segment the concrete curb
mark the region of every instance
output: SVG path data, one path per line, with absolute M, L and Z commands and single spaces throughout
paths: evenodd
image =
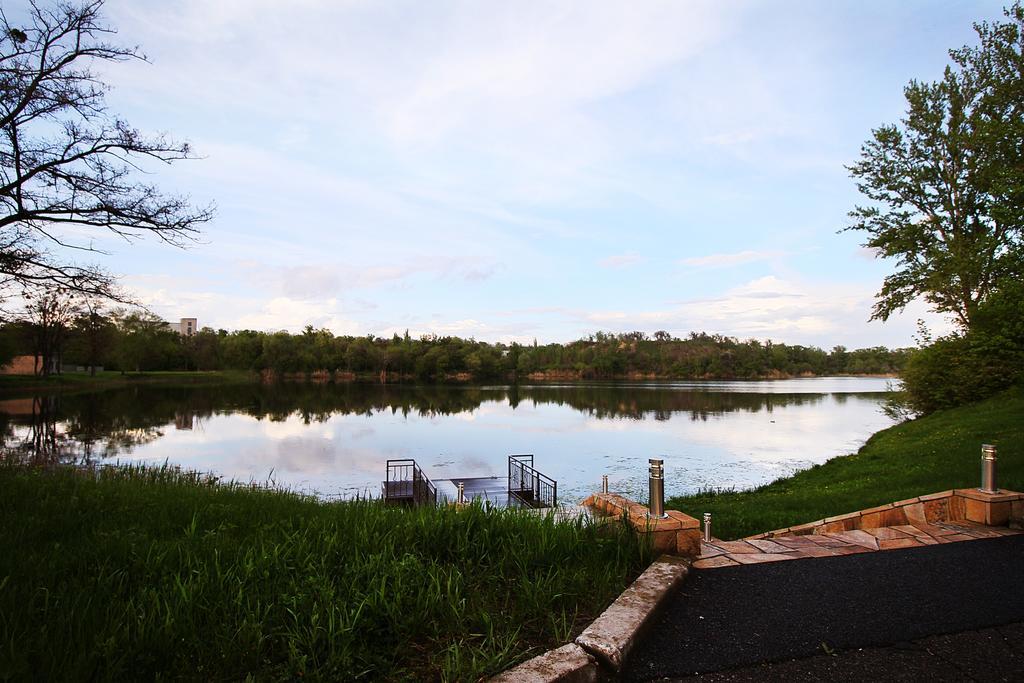
M 613 677 L 617 677 L 628 654 L 669 593 L 687 576 L 691 560 L 664 554 L 646 569 L 574 642 L 543 654 L 489 679 L 490 683 L 591 683 L 607 679 L 606 669 L 600 668 L 599 663 L 610 669 Z
M 575 643 L 597 658 L 614 672 L 620 671 L 626 657 L 642 631 L 667 596 L 688 574 L 690 563 L 688 559 L 664 555 L 651 565 L 576 639 Z
M 599 671 L 597 661 L 574 642 L 556 649 L 551 650 L 489 679 L 491 683 L 597 683 Z

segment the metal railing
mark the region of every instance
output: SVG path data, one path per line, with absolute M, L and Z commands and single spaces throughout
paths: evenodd
M 436 488 L 429 478 L 425 475 L 414 459 L 388 459 L 387 463 L 386 478 L 383 484 L 383 496 L 386 502 L 409 503 L 415 505 L 426 504 L 437 505 L 437 493 Z
M 508 456 L 508 493 L 531 507 L 555 507 L 557 503 L 557 482 L 539 472 L 533 466 L 535 457 L 531 454 L 522 454 Z

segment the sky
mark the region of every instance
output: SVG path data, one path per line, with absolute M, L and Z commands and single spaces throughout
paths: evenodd
M 887 322 L 868 322 L 875 293 L 894 265 L 861 248 L 862 235 L 845 231 L 848 211 L 861 200 L 847 170 L 875 126 L 899 121 L 904 112 L 903 88 L 911 79 L 938 80 L 953 48 L 975 41 L 971 22 L 1001 18 L 999 2 L 915 0 L 664 2 L 399 2 L 351 0 L 108 0 L 104 11 L 121 44 L 138 45 L 150 60 L 104 66 L 110 109 L 142 130 L 168 133 L 191 144 L 200 158 L 147 170 L 161 189 L 216 204 L 216 215 L 196 242 L 181 250 L 152 239 L 130 243 L 91 235 L 108 254 L 99 262 L 153 311 L 169 319 L 192 317 L 213 328 L 299 331 L 307 324 L 345 334 L 459 335 L 488 341 L 565 342 L 601 331 L 698 331 L 824 347 L 913 346 L 919 317 L 940 333 L 949 323 L 917 303 Z

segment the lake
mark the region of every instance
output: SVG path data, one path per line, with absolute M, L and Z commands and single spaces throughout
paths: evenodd
M 880 410 L 890 379 L 837 377 L 762 381 L 721 381 L 582 383 L 506 386 L 443 386 L 304 383 L 168 386 L 144 385 L 96 391 L 0 400 L 0 432 L 4 446 L 67 461 L 169 463 L 242 481 L 268 482 L 330 498 L 379 494 L 387 458 L 414 458 L 432 479 L 506 475 L 508 454 L 533 453 L 537 469 L 558 481 L 559 499 L 571 503 L 599 489 L 603 473 L 609 475 L 612 488 L 645 499 L 648 457 L 665 459 L 666 496 L 707 488 L 750 488 L 857 449 L 871 434 L 893 424 Z

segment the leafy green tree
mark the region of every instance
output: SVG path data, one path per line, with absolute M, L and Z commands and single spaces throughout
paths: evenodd
M 226 367 L 235 369 L 254 370 L 261 368 L 260 364 L 262 351 L 262 341 L 265 334 L 251 330 L 243 330 L 230 333 L 222 341 L 224 362 Z
M 191 337 L 183 340 L 190 360 L 189 365 L 195 369 L 205 371 L 220 369 L 222 365 L 221 357 L 221 336 L 210 328 L 203 328 Z
M 116 331 L 112 320 L 104 314 L 100 303 L 91 298 L 85 298 L 83 311 L 74 322 L 68 346 L 67 358 L 72 361 L 89 367 L 90 375 L 95 375 L 97 366 L 103 365 L 111 347 Z
M 977 310 L 973 327 L 967 331 L 946 336 L 912 354 L 902 374 L 906 403 L 913 412 L 923 414 L 985 399 L 1006 388 L 1024 382 L 1024 284 L 1011 283 L 992 294 Z
M 122 372 L 164 370 L 184 367 L 184 356 L 178 334 L 168 329 L 166 323 L 158 317 L 146 312 L 127 313 L 123 311 L 115 312 L 114 317 L 119 333 L 115 343 L 117 349 L 116 358 Z
M 872 138 L 862 146 L 860 161 L 848 168 L 859 189 L 873 204 L 857 207 L 850 213 L 853 223 L 848 229 L 867 233 L 865 244 L 881 257 L 897 260 L 895 272 L 885 278 L 871 317 L 884 320 L 920 297 L 937 311 L 953 315 L 964 330 L 970 327 L 979 306 L 1001 283 L 1024 275 L 1024 55 L 1024 10 L 1018 2 L 1005 11 L 1008 22 L 975 24 L 980 45 L 949 51 L 952 62 L 938 82 L 911 81 L 905 89 L 907 112 L 899 125 L 885 125 L 873 131 Z
M 378 371 L 382 361 L 381 354 L 374 344 L 372 337 L 360 337 L 353 340 L 346 352 L 346 363 L 349 370 L 356 372 Z
M 295 370 L 298 362 L 297 357 L 297 344 L 289 333 L 282 331 L 262 337 L 262 350 L 260 365 L 265 368 L 278 372 L 290 372 Z
M 426 352 L 419 356 L 415 364 L 417 376 L 423 379 L 429 379 L 438 380 L 444 378 L 449 369 L 450 361 L 450 357 L 447 351 L 443 346 L 437 345 L 432 345 Z

